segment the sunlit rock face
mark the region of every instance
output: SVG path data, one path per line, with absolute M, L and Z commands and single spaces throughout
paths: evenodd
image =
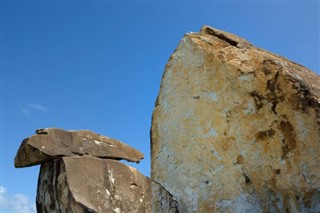
M 162 79 L 160 91 L 153 114 L 151 134 L 152 156 L 152 180 L 158 182 L 176 198 L 181 212 L 320 212 L 320 106 L 319 102 L 320 88 L 320 77 L 306 68 L 284 58 L 255 47 L 248 42 L 236 36 L 204 25 L 200 33 L 188 33 L 183 38 L 169 60 Z

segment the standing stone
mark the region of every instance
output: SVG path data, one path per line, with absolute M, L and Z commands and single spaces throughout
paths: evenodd
M 320 212 L 320 79 L 318 75 L 300 65 L 256 47 L 239 37 L 204 25 L 200 33 L 186 34 L 169 60 L 164 73 L 159 94 L 153 114 L 151 135 L 152 143 L 152 180 L 159 183 L 176 198 L 181 212 Z M 154 187 L 155 200 L 161 200 L 161 193 Z M 156 212 L 163 212 L 160 207 Z

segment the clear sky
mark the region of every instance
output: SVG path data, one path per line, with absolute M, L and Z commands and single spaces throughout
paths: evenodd
M 257 46 L 286 57 L 311 69 L 319 74 L 319 44 L 320 5 L 318 1 L 179 1 L 19 1 L 1 0 L 1 119 L 0 176 L 1 212 L 32 212 L 34 206 L 39 166 L 20 169 L 14 169 L 13 160 L 22 140 L 34 134 L 35 129 L 49 127 L 57 127 L 65 129 L 88 129 L 107 136 L 118 139 L 145 153 L 145 158 L 139 165 L 132 164 L 144 174 L 150 176 L 150 144 L 149 135 L 152 113 L 166 62 L 184 34 L 191 31 L 196 32 L 205 24 L 242 36 Z

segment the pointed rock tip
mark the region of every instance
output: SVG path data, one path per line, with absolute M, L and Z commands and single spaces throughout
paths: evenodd
M 231 33 L 226 32 L 222 30 L 217 29 L 207 25 L 204 25 L 201 29 L 199 33 L 201 35 L 208 35 L 216 37 L 219 39 L 223 40 L 231 45 L 236 47 L 239 48 L 249 48 L 253 46 L 251 43 L 244 39 L 238 36 Z

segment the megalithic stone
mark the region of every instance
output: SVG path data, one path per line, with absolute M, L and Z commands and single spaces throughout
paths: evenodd
M 153 114 L 151 134 L 152 144 L 152 179 L 158 182 L 176 198 L 181 212 L 320 212 L 320 77 L 310 70 L 285 58 L 255 47 L 247 41 L 237 36 L 205 25 L 199 33 L 189 33 L 185 35 L 170 58 L 164 73 L 159 94 Z
M 84 156 L 86 155 L 94 157 L 113 159 L 121 160 L 122 159 L 138 163 L 144 156 L 141 152 L 117 140 L 93 132 L 88 130 L 84 130 L 70 131 L 56 128 L 37 129 L 36 134 L 24 140 L 21 145 L 15 158 L 15 167 L 25 167 L 39 164 L 50 161 L 53 159 L 66 156 Z

